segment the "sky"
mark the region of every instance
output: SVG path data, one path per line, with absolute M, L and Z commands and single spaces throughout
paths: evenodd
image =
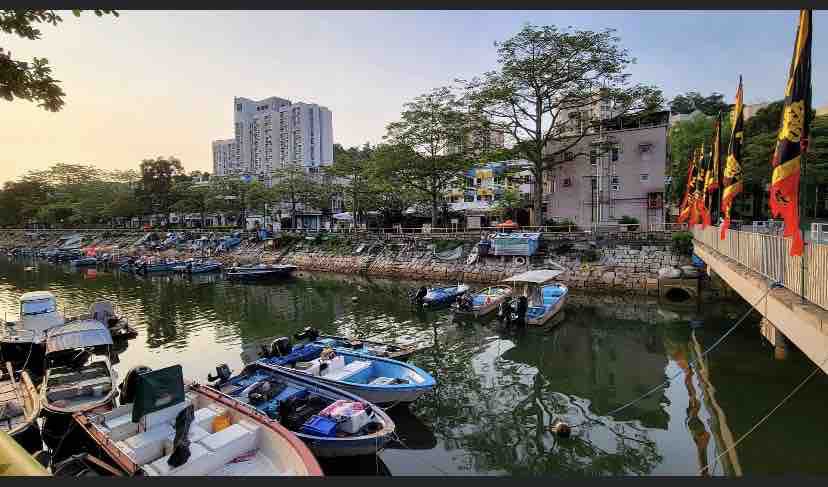
M 0 182 L 17 178 L 29 170 L 42 169 L 59 162 L 89 164 L 105 169 L 137 169 L 141 159 L 163 156 L 178 156 L 186 170 L 212 170 L 211 140 L 233 137 L 233 96 L 261 99 L 272 96 L 319 104 L 332 110 L 334 141 L 349 146 L 381 142 L 387 124 L 398 118 L 404 103 L 434 88 L 496 68 L 495 41 L 508 39 L 527 23 L 594 30 L 613 28 L 637 63 L 629 68 L 634 82 L 659 86 L 667 99 L 685 91 L 720 92 L 732 103 L 739 74 L 744 75 L 745 103 L 782 99 L 798 18 L 798 11 L 668 11 L 326 11 L 121 11 L 118 18 L 87 13 L 77 18 L 68 13 L 57 27 L 42 26 L 42 40 L 31 41 L 0 33 L 0 45 L 18 59 L 47 57 L 66 94 L 66 105 L 59 113 L 50 113 L 25 100 L 0 101 Z M 820 28 L 828 23 L 828 12 L 818 11 L 813 14 L 813 100 L 815 108 L 828 105 L 828 64 L 828 43 Z

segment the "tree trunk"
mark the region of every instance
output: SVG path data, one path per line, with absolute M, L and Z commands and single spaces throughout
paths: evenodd
M 533 207 L 532 224 L 535 226 L 542 226 L 544 221 L 544 216 L 542 212 L 543 204 L 543 187 L 542 172 L 539 172 L 540 176 L 535 178 L 534 182 L 533 201 Z
M 438 198 L 436 194 L 435 193 L 432 197 L 432 228 L 436 228 L 438 224 Z

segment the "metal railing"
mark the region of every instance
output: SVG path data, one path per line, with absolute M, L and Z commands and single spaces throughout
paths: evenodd
M 828 311 L 828 245 L 814 242 L 807 243 L 803 256 L 789 256 L 791 239 L 779 235 L 733 230 L 728 230 L 724 240 L 719 239 L 719 227 L 711 226 L 704 229 L 693 228 L 694 243 L 699 243 L 725 257 L 773 281 L 778 282 L 791 291 Z M 803 282 L 803 257 L 805 277 Z

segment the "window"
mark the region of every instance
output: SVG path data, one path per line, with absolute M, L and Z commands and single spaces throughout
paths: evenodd
M 615 147 L 611 149 L 611 161 L 616 162 L 614 161 L 618 161 L 619 157 L 619 148 Z
M 593 149 L 593 150 L 590 151 L 590 162 L 593 166 L 597 165 L 597 161 L 598 157 L 597 151 Z
M 26 301 L 22 303 L 22 315 L 33 315 L 56 312 L 56 304 L 51 298 L 31 301 Z
M 620 191 L 620 184 L 612 184 L 611 186 L 611 190 L 614 191 Z
M 641 173 L 643 174 L 640 174 L 640 182 L 648 182 L 649 180 L 649 174 L 645 173 Z
M 648 153 L 652 151 L 652 144 L 650 143 L 643 143 L 639 144 L 639 152 L 643 154 Z
M 620 177 L 618 176 L 612 176 L 611 179 L 611 184 L 619 184 L 620 182 Z
M 571 187 L 572 185 L 572 179 L 568 177 L 563 179 L 563 187 Z
M 592 191 L 597 190 L 597 180 L 595 177 L 591 177 L 590 179 L 591 183 L 591 189 L 594 190 Z
M 574 160 L 574 156 L 573 152 L 569 151 L 566 151 L 564 155 L 564 160 L 566 161 L 570 161 Z
M 236 111 L 241 112 L 242 110 L 242 104 L 237 104 L 236 107 Z

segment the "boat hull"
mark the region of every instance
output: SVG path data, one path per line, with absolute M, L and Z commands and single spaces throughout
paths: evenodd
M 260 280 L 286 278 L 290 277 L 296 269 L 294 268 L 290 268 L 286 269 L 277 269 L 255 270 L 229 270 L 226 274 L 229 280 Z
M 526 322 L 528 325 L 541 326 L 545 325 L 547 322 L 560 313 L 564 306 L 567 299 L 568 295 L 563 295 L 552 307 L 552 308 L 543 315 L 537 318 L 527 318 Z

